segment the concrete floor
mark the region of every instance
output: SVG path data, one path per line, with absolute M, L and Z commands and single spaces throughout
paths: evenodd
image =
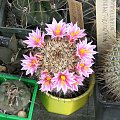
M 71 115 L 68 116 L 60 115 L 52 113 L 49 112 L 45 110 L 45 109 L 39 101 L 37 97 L 37 99 L 35 105 L 35 107 L 33 115 L 33 120 L 95 120 L 95 117 L 94 104 L 93 96 L 92 95 L 89 99 L 88 103 L 81 109 L 77 111 Z

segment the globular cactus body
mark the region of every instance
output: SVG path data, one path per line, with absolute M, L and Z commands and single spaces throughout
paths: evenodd
M 0 112 L 1 112 L 14 115 L 18 113 L 18 112 L 27 108 L 28 108 L 29 102 L 30 102 L 31 94 L 27 86 L 22 82 L 20 81 L 11 80 L 3 82 L 0 86 Z
M 102 88 L 103 90 L 104 95 L 111 101 L 120 101 L 120 40 L 117 41 L 113 44 L 109 46 L 110 47 L 105 49 L 107 49 L 104 53 L 102 50 L 102 54 L 99 54 L 100 57 L 98 57 L 98 61 L 96 62 L 98 62 L 97 71 L 96 73 L 98 78 L 100 81 L 100 83 L 105 83 Z

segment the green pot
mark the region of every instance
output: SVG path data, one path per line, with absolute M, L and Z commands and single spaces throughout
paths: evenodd
M 42 93 L 41 91 L 40 96 L 40 100 L 45 108 L 46 108 L 47 111 L 59 114 L 68 115 L 72 114 L 73 113 L 83 107 L 87 102 L 93 91 L 94 86 L 95 82 L 95 78 L 94 80 L 95 76 L 93 75 L 91 75 L 90 78 L 90 82 L 89 89 L 83 94 L 75 98 L 68 99 L 60 98 L 53 96 L 48 93 Z
M 0 113 L 0 120 L 32 120 L 32 115 L 34 107 L 34 105 L 35 101 L 38 88 L 38 86 L 35 80 L 30 79 L 26 78 L 21 78 L 18 76 L 14 76 L 6 74 L 1 74 L 0 72 L 0 83 L 1 83 L 7 80 L 17 80 L 21 79 L 21 81 L 23 81 L 26 85 L 30 85 L 34 88 L 33 93 L 31 97 L 31 101 L 29 109 L 29 112 L 27 118 L 24 118 L 13 115 L 11 115 Z

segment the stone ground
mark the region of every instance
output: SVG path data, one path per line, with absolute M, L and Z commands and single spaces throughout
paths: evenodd
M 95 116 L 94 105 L 94 100 L 92 95 L 89 99 L 88 103 L 81 109 L 71 115 L 67 116 L 55 114 L 53 113 L 47 112 L 45 109 L 40 103 L 38 99 L 38 97 L 35 104 L 35 107 L 33 115 L 33 120 L 95 120 Z

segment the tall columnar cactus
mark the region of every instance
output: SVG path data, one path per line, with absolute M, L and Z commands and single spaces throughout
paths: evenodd
M 97 61 L 98 66 L 96 67 L 97 69 L 97 76 L 100 81 L 98 82 L 103 83 L 104 83 L 106 84 L 102 87 L 104 95 L 105 95 L 107 99 L 114 101 L 120 101 L 120 39 L 118 39 L 118 41 L 113 44 L 112 42 L 110 46 L 109 44 L 109 48 L 106 48 L 107 50 L 103 52 L 102 50 L 102 54 L 99 54 L 98 59 L 98 63 Z
M 23 27 L 27 27 L 39 25 L 40 27 L 44 27 L 45 23 L 47 23 L 51 22 L 51 21 L 53 17 L 57 19 L 58 20 L 59 20 L 63 17 L 62 16 L 60 12 L 60 8 L 66 4 L 66 0 L 13 0 L 12 5 L 12 10 L 16 17 L 17 17 L 17 21 L 19 21 L 19 22 Z

